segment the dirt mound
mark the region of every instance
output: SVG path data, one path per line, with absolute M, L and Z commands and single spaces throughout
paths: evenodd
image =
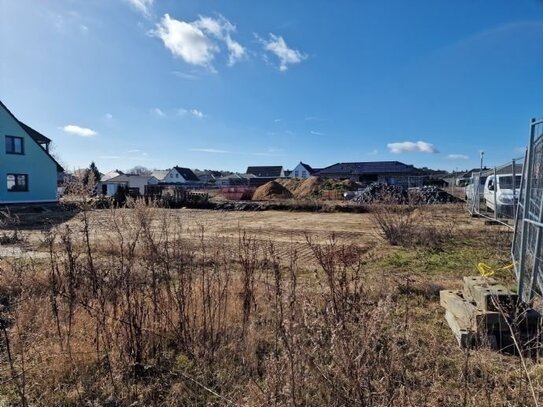
M 302 185 L 303 181 L 299 179 L 292 179 L 286 178 L 288 179 L 277 179 L 276 182 L 277 182 L 287 189 L 293 194 L 297 191 L 298 188 Z
M 313 176 L 303 181 L 293 194 L 296 199 L 304 199 L 315 198 L 319 196 L 321 192 L 321 188 L 322 182 L 321 178 Z
M 257 188 L 254 193 L 252 199 L 255 201 L 271 200 L 280 199 L 287 199 L 292 198 L 292 193 L 286 188 L 277 181 L 271 181 Z

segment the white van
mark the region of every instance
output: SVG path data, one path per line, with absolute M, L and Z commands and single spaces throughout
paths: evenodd
M 487 208 L 492 211 L 498 211 L 498 213 L 504 213 L 513 216 L 514 200 L 517 200 L 520 193 L 521 175 L 515 175 L 515 193 L 513 190 L 513 174 L 502 174 L 497 176 L 497 183 L 494 175 L 490 175 L 486 180 L 484 188 L 484 198 Z

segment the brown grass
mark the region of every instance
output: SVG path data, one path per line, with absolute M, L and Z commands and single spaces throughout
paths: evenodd
M 278 251 L 277 243 L 238 228 L 234 242 L 209 235 L 205 224 L 187 226 L 181 215 L 136 203 L 130 209 L 101 211 L 99 220 L 86 207 L 75 221 L 55 227 L 42 237 L 50 257 L 45 260 L 23 258 L 1 263 L 0 297 L 3 337 L 0 341 L 0 396 L 6 405 L 242 405 L 275 406 L 332 405 L 492 406 L 499 405 L 534 405 L 518 359 L 481 350 L 466 353 L 457 348 L 435 297 L 439 287 L 426 279 L 376 270 L 371 246 L 348 244 L 330 233 L 326 239 L 305 233 L 306 243 L 314 262 L 301 261 L 297 244 Z M 528 368 L 540 399 L 543 376 L 538 365 L 529 361 Z

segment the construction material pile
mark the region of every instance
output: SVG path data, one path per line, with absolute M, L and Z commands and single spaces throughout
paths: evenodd
M 365 188 L 354 193 L 354 197 L 350 201 L 363 204 L 371 203 L 404 204 L 408 203 L 418 205 L 456 203 L 462 201 L 451 195 L 445 191 L 435 186 L 426 186 L 407 189 L 396 185 L 390 185 L 379 183 L 373 183 Z
M 286 188 L 282 185 L 276 181 L 271 181 L 257 188 L 254 193 L 252 199 L 255 201 L 262 201 L 284 199 L 289 199 L 293 196 L 291 192 Z
M 409 198 L 410 203 L 415 204 L 434 204 L 457 203 L 462 201 L 458 198 L 435 186 L 421 186 L 423 187 L 410 188 L 408 192 Z
M 322 181 L 320 177 L 313 176 L 304 180 L 299 186 L 293 193 L 294 197 L 297 199 L 305 199 L 316 198 L 320 196 L 321 192 L 321 187 Z
M 406 190 L 400 186 L 390 185 L 379 183 L 372 183 L 362 190 L 356 192 L 355 196 L 352 200 L 352 202 L 361 204 L 368 203 L 381 203 L 400 204 L 408 202 L 408 195 Z

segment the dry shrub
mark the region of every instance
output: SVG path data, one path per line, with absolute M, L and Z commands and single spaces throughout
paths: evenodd
M 399 204 L 385 201 L 385 203 L 377 203 L 369 206 L 371 215 L 375 225 L 384 239 L 394 246 L 400 246 L 410 248 L 418 248 L 416 247 L 438 250 L 455 238 L 455 226 L 454 221 L 443 221 L 438 217 L 434 207 L 426 205 Z
M 307 240 L 319 268 L 309 269 L 300 261 L 294 247 L 287 254 L 240 231 L 238 240 L 233 244 L 206 236 L 205 225 L 191 230 L 191 240 L 184 239 L 185 226 L 174 215 L 139 202 L 131 202 L 128 209 L 108 209 L 103 223 L 95 223 L 83 207 L 79 223 L 54 228 L 44 237 L 49 250 L 47 259 L 21 259 L 0 267 L 4 309 L 0 316 L 10 325 L 4 325 L 0 342 L 0 397 L 6 405 L 158 405 L 266 405 L 287 406 L 322 405 L 338 406 L 443 405 L 488 406 L 531 402 L 525 379 L 515 359 L 499 361 L 493 355 L 473 356 L 458 351 L 443 318 L 430 288 L 405 287 L 385 275 L 369 275 L 365 269 L 365 252 L 358 247 L 340 244 L 333 236 L 323 245 Z M 535 386 L 543 384 L 534 367 Z M 423 306 L 413 309 L 412 300 L 423 301 Z

